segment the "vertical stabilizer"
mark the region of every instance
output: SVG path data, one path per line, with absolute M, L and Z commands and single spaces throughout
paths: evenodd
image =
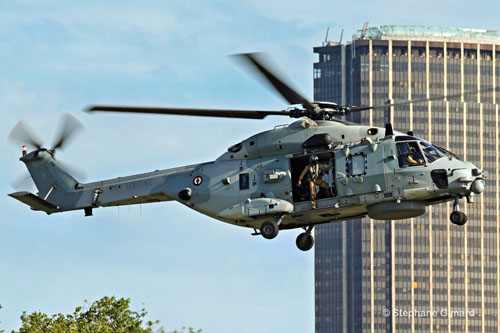
M 25 163 L 32 178 L 38 190 L 38 196 L 44 200 L 57 206 L 60 201 L 64 199 L 64 196 L 73 191 L 78 183 L 71 175 L 67 173 L 61 165 L 55 160 L 51 151 L 42 148 L 32 152 L 20 158 L 21 161 Z

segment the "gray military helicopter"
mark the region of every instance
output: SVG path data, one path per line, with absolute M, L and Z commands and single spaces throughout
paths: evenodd
M 312 233 L 314 225 L 366 217 L 381 220 L 406 219 L 423 215 L 427 206 L 453 200 L 452 224 L 464 225 L 468 218 L 460 209 L 461 198 L 472 203 L 474 195 L 484 191 L 486 173 L 446 150 L 408 133 L 396 132 L 389 123 L 383 128 L 360 125 L 336 118 L 354 112 L 420 102 L 416 101 L 374 106 L 348 106 L 327 102 L 311 102 L 295 91 L 272 71 L 260 54 L 242 54 L 237 56 L 269 82 L 291 105 L 300 105 L 281 111 L 264 111 L 114 106 L 91 106 L 87 112 L 124 112 L 254 119 L 262 119 L 268 116 L 285 116 L 299 119 L 293 123 L 254 135 L 232 146 L 214 161 L 89 183 L 80 183 L 55 158 L 55 151 L 62 147 L 77 129 L 76 120 L 67 117 L 54 147 L 50 149 L 44 148 L 22 123 L 15 127 L 10 138 L 36 149 L 28 153 L 25 145 L 20 160 L 25 163 L 38 190 L 36 195 L 25 191 L 8 194 L 35 209 L 49 214 L 82 209 L 86 216 L 92 216 L 93 208 L 167 201 L 177 201 L 203 214 L 224 222 L 254 229 L 253 234 L 272 240 L 283 229 L 303 228 L 296 241 L 297 248 L 306 252 L 315 245 Z M 424 101 L 440 99 L 436 97 Z

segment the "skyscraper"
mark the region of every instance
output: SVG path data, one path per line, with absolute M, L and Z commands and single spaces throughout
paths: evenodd
M 358 31 L 348 44 L 328 43 L 313 50 L 320 58 L 314 65 L 314 100 L 353 105 L 371 105 L 430 98 L 441 95 L 450 96 L 444 99 L 381 110 L 353 114 L 353 120 L 381 127 L 390 121 L 394 129 L 404 132 L 412 130 L 415 135 L 445 148 L 488 172 L 486 191 L 464 206 L 469 220 L 465 226 L 454 225 L 448 220 L 453 206 L 449 203 L 427 208 L 426 214 L 418 218 L 394 221 L 361 220 L 321 225 L 316 228 L 315 267 L 316 332 L 387 332 L 401 330 L 420 332 L 439 331 L 493 332 L 498 330 L 500 317 L 499 247 L 500 243 L 498 163 L 500 93 L 490 89 L 500 87 L 500 38 L 495 31 L 475 29 L 405 26 L 379 26 Z M 475 89 L 483 92 L 452 97 Z

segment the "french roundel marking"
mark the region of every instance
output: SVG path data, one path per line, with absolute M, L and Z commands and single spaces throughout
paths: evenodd
M 196 186 L 198 186 L 202 184 L 203 180 L 202 176 L 197 176 L 193 178 L 193 184 Z

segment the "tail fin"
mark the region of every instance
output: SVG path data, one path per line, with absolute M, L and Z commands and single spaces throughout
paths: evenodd
M 53 152 L 42 148 L 20 157 L 20 160 L 25 163 L 28 170 L 38 190 L 38 198 L 27 192 L 20 192 L 12 193 L 11 196 L 30 206 L 35 210 L 42 210 L 50 214 L 57 211 L 65 206 L 65 198 L 69 194 L 74 191 L 78 183 L 76 179 L 66 172 L 62 166 L 54 159 Z

